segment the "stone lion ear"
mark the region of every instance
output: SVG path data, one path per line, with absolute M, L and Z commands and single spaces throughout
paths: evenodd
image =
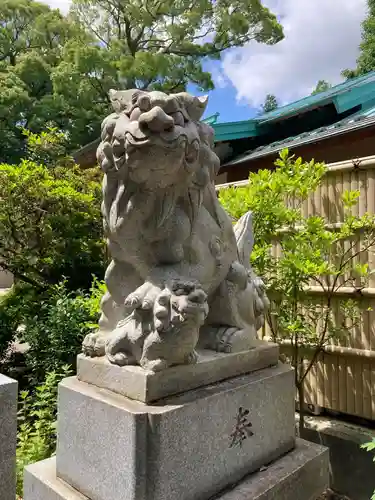
M 201 118 L 207 106 L 208 102 L 208 96 L 206 95 L 204 96 L 194 97 L 194 98 L 190 106 L 188 111 L 190 116 L 193 121 L 199 121 Z
M 113 108 L 116 113 L 127 112 L 131 109 L 133 101 L 133 97 L 135 93 L 140 92 L 135 89 L 125 90 L 121 91 L 112 89 L 110 89 L 108 93 L 111 103 Z

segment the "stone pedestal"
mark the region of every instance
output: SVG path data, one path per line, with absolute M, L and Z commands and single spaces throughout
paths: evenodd
M 16 444 L 17 422 L 17 393 L 18 385 L 16 381 L 0 374 L 0 430 L 1 434 L 0 445 L 0 500 L 14 500 L 16 493 Z
M 295 448 L 290 452 L 257 472 L 246 476 L 238 484 L 232 484 L 210 500 L 316 500 L 328 485 L 329 478 L 328 469 L 328 450 L 321 446 L 297 439 Z M 56 458 L 51 458 L 28 467 L 25 474 L 24 493 L 24 499 L 29 500 L 91 500 L 56 476 Z M 124 493 L 119 499 L 127 498 Z
M 247 499 L 270 499 L 288 498 L 310 500 L 315 492 L 320 493 L 327 484 L 328 470 L 326 453 L 319 447 L 311 447 L 302 441 L 295 449 L 294 402 L 293 370 L 285 365 L 277 364 L 277 347 L 271 345 L 247 358 L 248 363 L 241 363 L 249 354 L 240 357 L 236 373 L 231 372 L 226 356 L 202 354 L 194 375 L 194 366 L 170 369 L 171 378 L 164 372 L 157 374 L 141 372 L 137 369 L 113 367 L 100 360 L 78 359 L 78 377 L 64 379 L 59 388 L 58 442 L 56 458 L 30 467 L 26 470 L 24 500 L 81 500 L 207 500 L 214 496 L 233 495 L 236 490 L 225 492 L 226 488 L 240 481 L 238 499 L 242 488 L 248 490 Z M 118 393 L 126 391 L 142 400 L 137 401 Z M 185 384 L 190 384 L 189 390 L 175 394 Z M 132 379 L 139 381 L 131 386 L 123 380 Z M 293 491 L 294 484 L 303 489 L 298 494 Z M 160 393 L 166 397 L 152 402 Z M 263 467 L 272 463 L 266 475 Z M 107 380 L 112 390 L 104 388 Z M 193 375 L 189 378 L 185 370 L 190 370 Z M 90 376 L 91 383 L 81 380 Z M 315 469 L 314 480 L 309 476 Z M 167 384 L 163 387 L 162 382 L 164 376 Z M 152 381 L 158 376 L 158 384 Z M 288 491 L 291 496 L 282 496 Z M 206 380 L 202 377 L 206 369 Z
M 65 380 L 60 386 L 59 417 L 59 435 L 57 453 L 57 475 L 93 500 L 117 500 L 121 498 L 144 500 L 148 497 L 154 500 L 185 500 L 207 498 L 227 485 L 292 449 L 294 445 L 294 394 L 292 369 L 282 365 L 188 392 L 151 405 L 146 405 L 78 381 L 74 378 Z M 236 422 L 243 418 L 244 423 Z
M 263 342 L 256 349 L 234 353 L 218 353 L 208 350 L 198 350 L 198 360 L 196 364 L 175 366 L 159 372 L 148 371 L 138 366 L 126 366 L 122 367 L 112 364 L 105 358 L 89 358 L 82 355 L 78 355 L 77 370 L 77 376 L 79 380 L 99 387 L 104 388 L 132 399 L 146 403 L 150 403 L 175 394 L 179 394 L 200 387 L 205 386 L 244 374 L 257 371 L 278 364 L 279 349 L 276 344 Z

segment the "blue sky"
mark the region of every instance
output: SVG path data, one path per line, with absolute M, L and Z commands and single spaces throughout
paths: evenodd
M 220 112 L 219 122 L 246 120 L 253 117 L 269 93 L 276 96 L 280 104 L 287 104 L 310 94 L 319 80 L 324 79 L 335 85 L 343 80 L 340 74 L 343 69 L 354 67 L 358 53 L 358 47 L 361 40 L 361 23 L 365 17 L 367 0 L 262 0 L 263 4 L 271 9 L 282 23 L 285 36 L 284 40 L 273 46 L 251 42 L 241 48 L 233 49 L 223 54 L 221 61 L 210 62 L 204 65 L 212 74 L 216 89 L 209 93 L 209 102 L 205 117 Z M 64 12 L 68 11 L 71 0 L 40 0 Z
M 257 109 L 252 107 L 246 101 L 238 102 L 236 101 L 237 91 L 233 85 L 229 85 L 224 88 L 219 86 L 214 90 L 208 93 L 209 97 L 208 105 L 204 117 L 210 116 L 218 112 L 220 115 L 218 119 L 219 122 L 223 122 L 247 120 L 251 118 L 257 111 Z M 192 87 L 189 91 L 197 95 L 206 94 L 196 90 Z
M 222 122 L 248 120 L 257 112 L 257 108 L 252 108 L 246 101 L 238 102 L 236 100 L 237 91 L 234 86 L 231 85 L 225 88 L 217 88 L 209 94 L 209 101 L 205 116 L 209 116 L 219 111 L 220 115 L 218 121 Z

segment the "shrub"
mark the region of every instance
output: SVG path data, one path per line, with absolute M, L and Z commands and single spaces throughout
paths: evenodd
M 8 292 L 0 297 L 0 371 L 5 371 L 9 362 L 9 355 L 5 359 L 5 355 L 8 351 L 10 346 L 17 338 L 17 330 L 25 317 L 36 315 L 39 305 L 35 294 L 35 290 L 29 285 L 21 284 L 17 284 Z
M 362 445 L 361 446 L 362 449 L 364 449 L 369 452 L 375 452 L 375 436 L 371 441 Z M 375 500 L 375 490 L 371 498 L 371 500 Z M 373 460 L 375 463 L 375 456 L 374 454 Z
M 14 332 L 16 328 L 18 311 L 18 302 L 14 303 L 12 299 L 14 298 L 12 293 L 11 297 L 7 295 L 0 296 L 0 366 L 3 361 L 6 354 L 13 340 L 14 336 Z
M 220 193 L 221 202 L 234 218 L 238 218 L 249 210 L 253 211 L 255 244 L 251 258 L 254 269 L 265 279 L 271 301 L 267 322 L 273 340 L 284 345 L 284 350 L 295 369 L 295 380 L 300 402 L 300 431 L 303 429 L 304 388 L 307 375 L 316 362 L 326 346 L 332 339 L 350 334 L 351 323 L 358 318 L 361 304 L 358 300 L 335 300 L 342 287 L 352 286 L 360 288 L 366 286 L 370 272 L 367 264 L 361 264 L 362 257 L 375 246 L 375 214 L 366 214 L 360 217 L 353 214 L 360 192 L 345 192 L 337 210 L 343 214 L 342 225 L 335 228 L 329 229 L 323 217 L 317 216 L 304 217 L 302 208 L 304 203 L 320 184 L 327 169 L 322 163 L 306 162 L 289 155 L 285 149 L 276 162 L 277 169 L 273 171 L 266 170 L 250 174 L 249 183 L 246 187 L 223 189 Z
M 30 297 L 34 290 L 29 286 L 17 288 L 13 296 L 18 299 L 17 319 L 13 325 L 15 329 L 20 322 L 24 325 L 22 331 L 18 333 L 19 339 L 29 344 L 29 349 L 25 355 L 31 389 L 20 392 L 20 401 L 17 455 L 17 494 L 22 496 L 23 469 L 28 464 L 48 458 L 55 452 L 56 438 L 57 385 L 61 380 L 75 371 L 76 356 L 80 351 L 83 338 L 91 329 L 96 328 L 100 305 L 100 300 L 105 288 L 104 284 L 95 279 L 89 293 L 75 293 L 68 290 L 64 282 L 49 288 L 38 300 L 36 296 Z M 21 305 L 30 304 L 25 309 Z
M 72 292 L 67 289 L 65 283 L 58 284 L 50 288 L 46 297 L 41 297 L 38 302 L 38 311 L 28 311 L 34 313 L 22 318 L 23 330 L 20 334 L 20 339 L 28 344 L 29 348 L 25 354 L 27 369 L 29 373 L 30 382 L 34 384 L 39 383 L 44 379 L 45 373 L 61 370 L 63 366 L 68 365 L 75 369 L 77 355 L 81 350 L 81 344 L 86 334 L 96 327 L 99 314 L 100 299 L 104 291 L 104 285 L 95 280 L 89 293 Z
M 67 366 L 62 366 L 60 372 L 52 372 L 47 374 L 43 383 L 32 391 L 22 391 L 20 394 L 20 407 L 18 415 L 18 438 L 16 458 L 17 460 L 17 494 L 22 497 L 23 489 L 23 475 L 24 467 L 32 463 L 48 458 L 54 454 L 56 446 L 56 424 L 57 402 L 57 388 L 60 381 L 71 374 L 71 369 Z
M 16 279 L 31 284 L 40 290 L 59 282 L 65 277 L 69 289 L 89 288 L 93 274 L 100 277 L 104 275 L 105 247 L 103 239 L 100 206 L 101 194 L 100 183 L 94 177 L 91 171 L 83 170 L 73 163 L 71 158 L 63 157 L 59 143 L 59 136 L 54 130 L 39 137 L 29 133 L 29 157 L 16 165 L 0 164 L 0 266 L 13 273 Z M 50 160 L 46 157 L 50 143 Z

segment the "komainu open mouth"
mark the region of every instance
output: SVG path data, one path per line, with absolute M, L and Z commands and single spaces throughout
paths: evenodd
M 175 149 L 184 146 L 188 141 L 186 134 L 182 133 L 176 133 L 176 131 L 170 132 L 164 132 L 157 134 L 152 134 L 146 135 L 140 130 L 135 133 L 128 131 L 125 133 L 126 142 L 130 145 L 137 148 L 147 146 L 153 146 L 160 147 L 166 149 Z

